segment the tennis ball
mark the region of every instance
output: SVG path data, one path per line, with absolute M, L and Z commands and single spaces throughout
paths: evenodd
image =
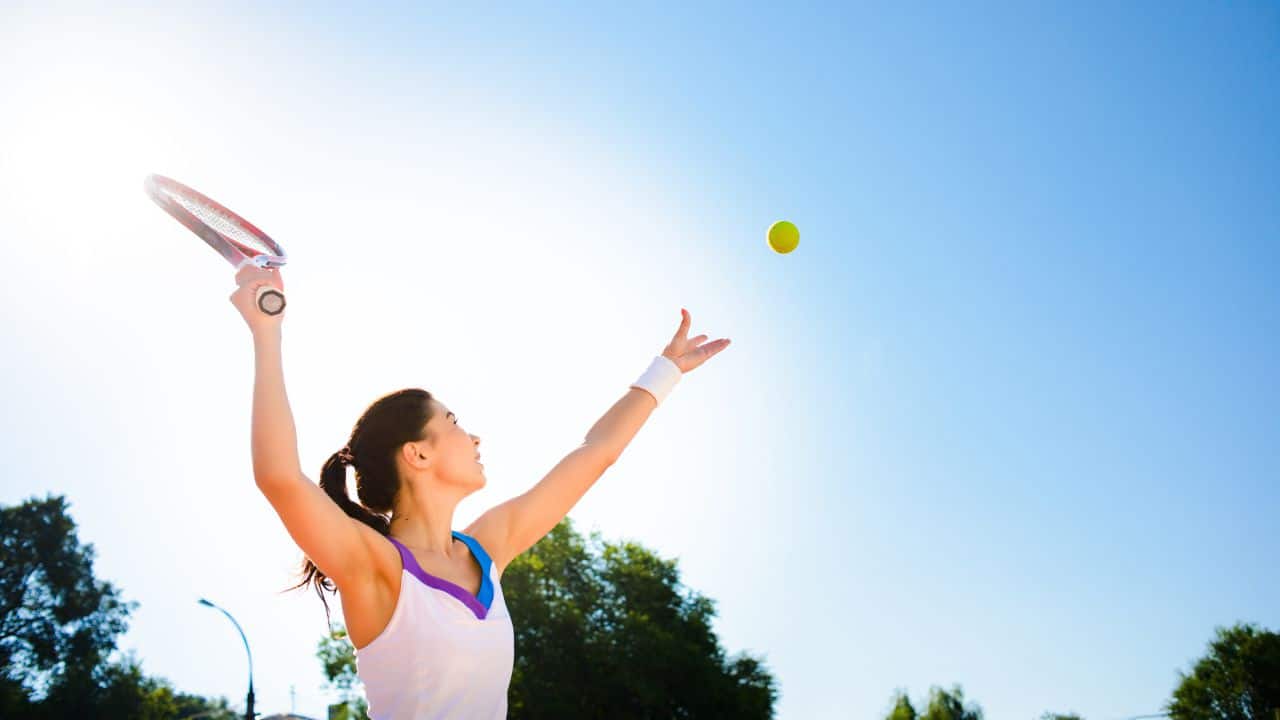
M 799 241 L 799 231 L 793 223 L 786 221 L 778 221 L 769 227 L 767 234 L 767 242 L 770 248 L 780 254 L 788 254 L 797 248 Z

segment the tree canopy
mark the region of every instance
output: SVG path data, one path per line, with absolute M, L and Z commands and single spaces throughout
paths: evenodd
M 1171 720 L 1272 720 L 1280 714 L 1280 634 L 1261 629 L 1251 624 L 1238 624 L 1228 628 L 1216 628 L 1214 638 L 1210 641 L 1207 654 L 1196 662 L 1189 674 L 1180 673 L 1180 680 L 1168 709 Z
M 885 720 L 984 720 L 981 708 L 975 703 L 966 704 L 962 688 L 957 684 L 950 691 L 936 686 L 930 689 L 924 714 L 917 713 L 906 692 L 900 689 L 895 692 L 891 709 Z
M 115 659 L 117 637 L 127 629 L 128 616 L 138 605 L 123 600 L 119 589 L 93 575 L 94 546 L 80 543 L 64 496 L 49 496 L 43 499 L 30 499 L 18 505 L 0 507 L 0 718 L 141 718 L 155 720 L 184 717 L 202 711 L 215 720 L 235 717 L 224 699 L 213 701 L 176 691 L 166 680 L 144 676 L 139 660 L 131 654 Z

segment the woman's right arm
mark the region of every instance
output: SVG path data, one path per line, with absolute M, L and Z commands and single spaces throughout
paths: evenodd
M 281 325 L 278 323 L 257 328 L 252 335 L 255 357 L 255 373 L 253 393 L 251 450 L 254 475 L 259 487 L 296 479 L 303 476 L 297 446 L 296 428 L 286 393 L 283 374 Z M 252 312 L 261 312 L 255 307 Z
M 256 307 L 256 289 L 267 283 L 282 289 L 278 272 L 249 266 L 237 273 L 238 288 L 230 299 L 244 317 L 252 332 L 255 357 L 251 442 L 253 470 L 257 486 L 270 502 L 298 547 L 339 587 L 348 582 L 365 580 L 373 570 L 372 544 L 378 532 L 349 516 L 317 485 L 302 473 L 297 446 L 296 428 L 285 389 L 282 358 L 282 316 L 268 316 Z

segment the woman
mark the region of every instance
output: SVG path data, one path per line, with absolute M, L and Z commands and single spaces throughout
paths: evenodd
M 617 458 L 680 378 L 729 346 L 728 338 L 702 344 L 708 336 L 687 337 L 691 318 L 685 310 L 676 335 L 629 391 L 588 431 L 585 440 L 528 491 L 488 510 L 461 532 L 451 529 L 457 503 L 486 484 L 477 437 L 464 430 L 453 411 L 424 389 L 405 389 L 377 399 L 358 419 L 345 446 L 324 463 L 319 488 L 302 473 L 294 423 L 285 390 L 281 358 L 282 315 L 268 316 L 256 308 L 256 291 L 265 284 L 284 290 L 279 271 L 248 266 L 240 270 L 231 300 L 250 327 L 256 352 L 252 426 L 252 457 L 256 482 L 306 557 L 302 585 L 313 584 L 329 612 L 323 591 L 338 593 L 373 718 L 505 718 L 514 656 L 514 634 L 499 582 L 506 566 L 551 530 Z M 346 467 L 355 469 L 358 503 L 346 494 Z

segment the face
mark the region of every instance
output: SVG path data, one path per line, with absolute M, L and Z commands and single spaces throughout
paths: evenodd
M 467 432 L 456 415 L 446 406 L 433 399 L 433 416 L 427 425 L 435 444 L 429 451 L 435 475 L 445 482 L 471 486 L 484 486 L 484 469 L 478 459 L 480 438 Z

